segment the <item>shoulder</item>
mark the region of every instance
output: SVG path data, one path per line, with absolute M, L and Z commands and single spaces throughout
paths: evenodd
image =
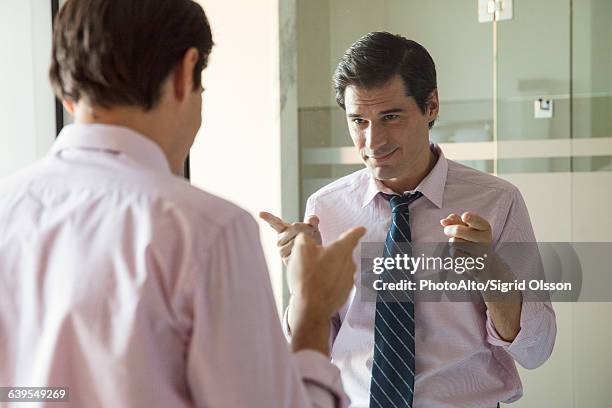
M 515 185 L 508 181 L 498 177 L 467 166 L 448 159 L 448 165 L 447 184 L 451 186 L 468 187 L 476 188 L 481 191 L 488 192 L 497 193 L 502 195 L 513 196 L 519 192 Z
M 461 207 L 469 208 L 479 213 L 491 223 L 494 242 L 503 241 L 521 241 L 533 239 L 532 227 L 528 211 L 519 189 L 512 183 L 499 177 L 473 169 L 453 161 L 449 161 L 449 169 L 447 179 L 447 186 L 449 197 L 453 197 L 457 202 L 461 203 Z
M 217 235 L 225 228 L 238 224 L 247 229 L 257 228 L 255 220 L 247 211 L 228 201 L 198 188 L 181 178 L 168 173 L 143 171 L 123 166 L 119 171 L 108 170 L 94 171 L 90 169 L 63 167 L 47 160 L 41 161 L 0 181 L 0 202 L 10 203 L 25 198 L 39 202 L 49 211 L 54 211 L 65 203 L 80 203 L 71 210 L 72 214 L 92 212 L 101 220 L 118 223 L 131 221 L 140 225 L 146 224 L 170 237 L 187 236 L 196 237 L 200 244 L 212 243 Z
M 215 237 L 228 228 L 257 229 L 257 224 L 251 214 L 244 209 L 229 201 L 192 185 L 187 181 L 179 177 L 169 175 L 154 188 L 148 190 L 148 196 L 153 201 L 159 200 L 163 207 L 175 209 L 189 225 L 192 234 L 204 235 L 208 241 L 215 242 Z
M 314 205 L 316 203 L 324 203 L 328 201 L 335 201 L 339 198 L 354 197 L 356 193 L 363 194 L 369 181 L 369 172 L 367 168 L 365 168 L 340 178 L 324 186 L 311 195 L 308 199 L 310 205 Z

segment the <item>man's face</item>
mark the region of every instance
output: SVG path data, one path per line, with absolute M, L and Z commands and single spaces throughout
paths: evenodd
M 404 84 L 400 76 L 396 75 L 385 84 L 369 89 L 361 88 L 351 85 L 345 89 L 345 104 L 347 121 L 351 137 L 363 160 L 375 178 L 384 181 L 409 177 L 419 161 L 428 160 L 429 138 L 428 123 L 436 117 L 438 109 L 437 92 L 433 93 L 425 113 L 420 110 L 412 96 L 406 96 Z
M 180 147 L 181 152 L 186 157 L 202 124 L 202 114 L 203 96 L 204 90 L 202 86 L 195 88 L 189 83 L 184 87 L 185 97 L 180 101 L 173 98 L 171 100 L 174 105 L 168 113 L 171 117 L 175 129 L 172 133 L 173 143 Z
M 198 88 L 191 92 L 188 113 L 187 124 L 189 125 L 190 131 L 192 135 L 192 142 L 195 137 L 202 124 L 202 109 L 204 89 L 203 86 L 199 86 Z

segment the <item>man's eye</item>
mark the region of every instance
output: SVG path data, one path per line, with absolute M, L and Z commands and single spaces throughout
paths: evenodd
M 354 118 L 353 121 L 353 123 L 357 124 L 357 125 L 365 123 L 365 122 L 366 121 L 361 118 Z
M 396 114 L 388 114 L 383 117 L 383 120 L 388 121 L 397 119 L 400 117 Z

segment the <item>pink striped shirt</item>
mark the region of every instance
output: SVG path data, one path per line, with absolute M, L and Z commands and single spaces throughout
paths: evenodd
M 318 408 L 347 406 L 338 371 L 323 354 L 308 350 L 291 354 L 282 333 L 260 244 L 257 224 L 246 211 L 196 188 L 172 174 L 159 146 L 128 128 L 99 125 L 73 125 L 65 128 L 46 159 L 0 182 L 0 386 L 69 386 L 69 404 L 41 404 L 37 406 L 179 408 L 197 407 Z
M 497 402 L 512 402 L 522 397 L 522 387 L 515 362 L 526 368 L 535 368 L 544 363 L 551 354 L 556 336 L 555 314 L 550 303 L 524 302 L 522 306 L 520 332 L 512 343 L 502 340 L 497 333 L 484 304 L 461 302 L 421 302 L 416 301 L 415 308 L 416 366 L 414 408 L 487 408 L 496 406 Z M 508 182 L 446 159 L 438 146 L 432 145 L 439 157 L 435 166 L 416 189 L 425 196 L 411 204 L 410 215 L 413 242 L 447 242 L 439 221 L 451 213 L 475 212 L 487 219 L 492 226 L 494 244 L 501 242 L 535 242 L 527 209 L 518 189 Z M 319 226 L 324 244 L 338 237 L 341 232 L 353 226 L 364 225 L 368 231 L 362 242 L 384 242 L 391 222 L 391 211 L 388 203 L 378 192 L 394 193 L 372 177 L 366 168 L 329 184 L 311 196 L 307 203 L 306 216 L 317 215 L 320 220 Z M 369 403 L 369 389 L 373 359 L 375 303 L 361 300 L 360 285 L 358 281 L 348 301 L 332 319 L 332 360 L 340 368 L 344 386 L 355 408 L 367 408 Z M 286 319 L 285 330 L 288 335 Z

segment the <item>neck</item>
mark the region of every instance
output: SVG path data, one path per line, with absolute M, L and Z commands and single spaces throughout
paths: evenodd
M 102 108 L 94 108 L 79 103 L 75 108 L 74 116 L 76 124 L 102 124 L 120 126 L 132 129 L 155 143 L 160 147 L 166 158 L 173 174 L 182 176 L 184 172 L 184 164 L 187 153 L 177 145 L 176 140 L 169 140 L 168 135 L 173 135 L 175 132 L 167 126 L 171 121 L 164 120 L 163 116 L 154 110 L 148 112 L 139 107 L 116 107 L 108 109 Z
M 414 190 L 431 171 L 437 162 L 438 156 L 427 146 L 426 153 L 417 156 L 423 158 L 415 162 L 415 164 L 412 168 L 407 176 L 385 180 L 381 180 L 384 185 L 399 194 L 403 194 L 406 191 Z

